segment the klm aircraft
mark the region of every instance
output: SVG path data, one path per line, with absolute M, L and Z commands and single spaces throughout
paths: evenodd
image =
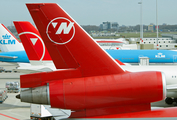
M 3 62 L 16 62 L 14 63 L 20 62 L 25 63 L 29 63 L 29 61 L 25 51 L 23 51 L 25 50 L 21 51 L 7 52 L 1 52 L 0 55 L 0 61 Z
M 169 50 L 106 50 L 106 52 L 108 52 L 113 58 L 118 60 L 124 63 L 139 63 L 140 61 L 140 57 L 148 57 L 149 59 L 149 63 L 177 63 L 177 51 Z
M 116 59 L 124 63 L 139 63 L 140 61 L 140 57 L 148 57 L 149 59 L 149 63 L 177 63 L 177 51 L 169 50 L 106 50 L 107 53 L 115 59 Z M 22 44 L 3 24 L 0 24 L 0 48 L 2 52 L 0 54 L 0 61 L 5 62 L 18 62 L 29 63 L 29 60 L 27 55 Z M 31 32 L 33 32 L 32 30 Z
M 3 24 L 0 24 L 0 50 L 1 48 L 0 57 L 0 61 L 5 62 L 20 62 L 29 63 L 29 61 L 25 51 L 24 52 L 24 48 L 22 44 Z

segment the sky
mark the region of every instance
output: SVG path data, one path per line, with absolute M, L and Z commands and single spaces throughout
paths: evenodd
M 65 11 L 81 25 L 99 25 L 103 22 L 109 21 L 110 22 L 118 22 L 119 25 L 134 26 L 140 24 L 140 4 L 137 3 L 141 1 L 141 0 L 1 0 L 0 3 L 0 23 L 5 24 L 3 25 L 8 26 L 13 25 L 13 21 L 30 21 L 33 25 L 34 23 L 26 7 L 25 3 L 49 3 L 47 2 L 55 3 L 59 4 Z M 177 0 L 157 0 L 158 4 L 158 24 L 160 25 L 164 23 L 171 25 L 176 25 L 177 23 Z M 142 0 L 142 9 L 143 23 L 144 25 L 148 25 L 152 23 L 156 24 L 156 0 Z

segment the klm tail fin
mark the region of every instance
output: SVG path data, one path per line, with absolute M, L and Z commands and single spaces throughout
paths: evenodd
M 75 21 L 60 7 L 57 4 L 53 3 L 54 4 L 46 3 L 37 3 L 35 4 L 27 4 L 27 6 L 32 17 L 42 37 L 47 48 L 56 67 L 56 68 L 61 69 L 74 68 L 78 68 L 81 72 L 83 76 L 88 76 L 103 75 L 112 74 L 123 73 L 124 71 L 113 58 L 112 58 L 93 40 Z
M 2 24 L 0 24 L 0 48 L 2 52 L 6 52 L 19 51 L 23 51 L 24 49 L 22 44 L 9 30 Z
M 52 60 L 46 48 L 38 31 L 30 22 L 26 21 L 14 21 L 14 24 L 16 28 L 23 45 L 27 54 L 31 64 L 44 64 L 50 62 L 52 62 Z

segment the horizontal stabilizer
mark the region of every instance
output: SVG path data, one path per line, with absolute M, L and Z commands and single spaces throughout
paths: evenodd
M 172 84 L 174 85 L 167 85 L 167 91 L 177 91 L 177 84 Z
M 0 58 L 4 58 L 11 59 L 15 59 L 19 57 L 17 56 L 4 56 L 0 55 Z

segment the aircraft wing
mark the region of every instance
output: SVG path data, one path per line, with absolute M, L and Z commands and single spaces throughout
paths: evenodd
M 71 110 L 60 109 L 56 108 L 51 108 L 51 106 L 49 105 L 43 105 L 44 108 L 50 112 L 55 119 L 65 119 L 69 118 L 69 117 L 71 114 Z
M 174 85 L 167 85 L 167 91 L 177 91 L 177 84 L 172 84 Z
M 15 71 L 16 71 L 29 74 L 30 73 L 35 73 L 42 72 L 46 72 L 56 70 L 56 69 L 49 66 L 50 67 L 44 66 L 45 67 L 39 66 L 34 67 L 36 66 L 32 67 L 34 66 L 25 66 L 27 67 L 23 66 L 25 67 L 20 67 L 16 69 L 12 69 Z
M 19 57 L 17 56 L 4 56 L 0 55 L 0 58 L 4 58 L 11 59 L 15 59 Z

